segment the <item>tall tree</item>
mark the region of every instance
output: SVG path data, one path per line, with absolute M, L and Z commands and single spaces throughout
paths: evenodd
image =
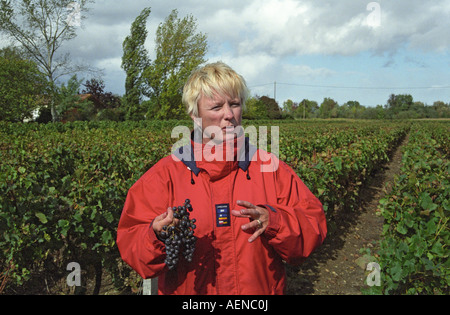
M 285 114 L 292 115 L 293 115 L 295 111 L 298 107 L 298 103 L 295 102 L 290 99 L 288 99 L 283 103 L 283 107 L 282 110 Z
M 307 99 L 303 99 L 299 104 L 299 105 L 294 115 L 295 117 L 300 118 L 298 117 L 307 118 L 312 118 L 317 116 L 317 114 L 319 107 L 318 103 L 315 101 L 309 100 Z
M 333 99 L 329 98 L 324 98 L 324 100 L 320 106 L 319 111 L 319 117 L 322 118 L 336 118 L 337 116 L 337 110 L 338 104 Z
M 403 94 L 399 95 L 391 94 L 387 102 L 388 108 L 395 115 L 402 111 L 406 111 L 410 109 L 413 105 L 413 98 L 411 95 L 407 94 Z
M 57 53 L 64 43 L 71 40 L 76 37 L 76 30 L 87 9 L 87 4 L 93 0 L 79 0 L 77 3 L 70 0 L 18 0 L 14 1 L 6 0 L 0 0 L 0 31 L 16 42 L 20 44 L 30 59 L 36 63 L 41 71 L 46 76 L 54 91 L 56 90 L 55 84 L 55 80 L 64 75 L 86 70 L 86 67 L 72 64 L 68 54 L 60 55 Z M 53 101 L 51 105 L 52 116 L 55 121 L 57 117 L 55 105 Z
M 150 98 L 151 107 L 149 114 L 161 119 L 172 118 L 179 118 L 184 117 L 185 113 L 181 100 L 183 85 L 194 68 L 205 62 L 204 57 L 207 51 L 207 39 L 206 35 L 197 32 L 197 23 L 195 18 L 191 15 L 182 19 L 178 18 L 178 14 L 177 10 L 173 10 L 163 23 L 159 25 L 156 35 L 156 59 L 145 70 L 143 76 L 146 86 L 145 95 Z
M 135 20 L 132 24 L 131 29 L 131 34 L 124 39 L 123 46 L 122 68 L 126 72 L 125 93 L 123 100 L 123 104 L 126 109 L 126 119 L 136 120 L 143 119 L 146 111 L 142 108 L 142 72 L 148 67 L 150 63 L 148 56 L 148 52 L 144 47 L 148 32 L 146 28 L 147 20 L 151 12 L 151 8 L 145 8 Z

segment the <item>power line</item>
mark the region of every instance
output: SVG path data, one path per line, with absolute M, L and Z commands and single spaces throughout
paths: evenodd
M 346 89 L 357 89 L 380 90 L 412 90 L 435 89 L 450 89 L 450 85 L 448 86 L 442 86 L 420 87 L 375 87 L 353 86 L 344 86 L 322 85 L 299 84 L 293 83 L 284 83 L 276 82 L 275 85 L 280 85 L 297 86 L 302 87 L 323 88 Z M 274 83 L 267 83 L 251 86 L 249 88 L 263 87 L 264 86 L 274 85 Z

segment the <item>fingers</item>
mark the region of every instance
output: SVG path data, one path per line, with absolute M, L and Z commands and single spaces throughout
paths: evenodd
M 251 203 L 247 201 L 239 200 L 237 200 L 237 204 L 240 206 L 242 206 L 248 209 L 254 209 L 257 207 Z
M 246 208 L 239 210 L 232 210 L 232 215 L 242 218 L 248 218 L 252 220 L 248 223 L 244 224 L 241 227 L 243 231 L 250 231 L 254 229 L 256 231 L 252 235 L 248 240 L 250 243 L 256 240 L 260 235 L 264 233 L 268 225 L 268 219 L 269 217 L 267 209 L 257 206 L 256 206 L 251 203 L 247 201 L 238 200 L 237 204 Z
M 261 221 L 265 221 L 268 217 L 268 212 L 265 208 L 253 205 L 252 203 L 245 201 L 237 200 L 237 204 L 245 207 L 245 209 L 237 210 L 232 210 L 232 215 L 237 216 L 235 217 L 250 218 L 256 220 L 261 219 Z
M 155 218 L 153 224 L 153 228 L 155 232 L 159 234 L 162 230 L 162 227 L 166 225 L 168 225 L 172 223 L 174 219 L 173 216 L 173 211 L 171 207 L 169 207 L 166 212 Z
M 252 235 L 248 240 L 250 243 L 257 239 L 265 230 L 266 227 L 264 226 L 260 220 L 254 220 L 247 224 L 242 225 L 241 228 L 245 231 L 254 229 L 255 231 Z
M 262 221 L 258 220 L 254 220 L 250 222 L 241 226 L 242 230 L 246 231 L 247 230 L 253 229 L 257 230 L 263 228 L 263 224 Z
M 169 207 L 166 212 L 164 217 L 160 222 L 163 224 L 161 225 L 167 225 L 171 223 L 172 223 L 173 219 L 173 215 L 174 213 L 171 207 Z
M 249 243 L 251 243 L 257 239 L 264 231 L 263 229 L 258 229 L 248 240 Z
M 237 216 L 235 217 L 248 218 L 252 218 L 252 214 L 254 216 L 257 214 L 253 212 L 249 212 L 247 209 L 243 209 L 241 210 L 232 210 L 232 215 Z
M 260 215 L 256 208 L 258 208 L 256 206 L 251 203 L 247 201 L 238 200 L 237 203 L 240 206 L 246 207 L 245 208 L 238 211 L 236 210 L 232 210 L 232 214 L 238 217 L 249 218 L 254 218 Z

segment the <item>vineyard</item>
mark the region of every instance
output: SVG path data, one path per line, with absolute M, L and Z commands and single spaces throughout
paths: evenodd
M 71 262 L 78 262 L 83 268 L 83 279 L 92 281 L 95 293 L 99 293 L 107 278 L 118 292 L 137 292 L 140 281 L 131 270 L 121 262 L 115 242 L 117 226 L 128 189 L 140 176 L 160 159 L 170 153 L 174 143 L 180 139 L 171 139 L 171 130 L 178 125 L 192 126 L 192 122 L 184 121 L 142 122 L 81 122 L 45 125 L 0 123 L 0 293 L 12 294 L 23 293 L 51 294 L 70 293 L 65 281 L 68 272 L 65 267 Z M 450 185 L 449 181 L 450 123 L 446 121 L 312 121 L 246 121 L 247 125 L 262 126 L 279 125 L 279 156 L 293 168 L 308 187 L 323 203 L 330 231 L 328 237 L 332 239 L 335 226 L 334 218 L 343 212 L 350 213 L 358 210 L 361 189 L 389 160 L 390 153 L 409 135 L 409 139 L 403 150 L 402 169 L 392 184 L 392 189 L 379 203 L 380 212 L 384 218 L 384 226 L 377 252 L 371 253 L 381 268 L 381 286 L 365 287 L 364 294 L 447 294 L 450 281 L 449 252 L 448 248 L 450 233 L 448 224 Z

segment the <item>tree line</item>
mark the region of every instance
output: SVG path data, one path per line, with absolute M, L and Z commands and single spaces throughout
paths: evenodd
M 281 111 L 281 117 L 299 119 L 308 119 L 315 118 L 330 119 L 335 118 L 358 119 L 411 119 L 434 118 L 450 118 L 450 103 L 445 103 L 442 101 L 436 101 L 431 106 L 419 101 L 414 101 L 413 97 L 409 94 L 391 94 L 388 99 L 385 105 L 379 105 L 372 107 L 362 105 L 357 101 L 349 101 L 341 105 L 331 98 L 325 98 L 320 105 L 315 101 L 304 99 L 298 103 L 291 100 L 284 101 Z
M 39 122 L 87 120 L 109 120 L 182 119 L 188 118 L 181 101 L 183 86 L 192 70 L 204 63 L 208 47 L 206 35 L 197 31 L 197 20 L 191 15 L 180 18 L 176 9 L 158 26 L 154 37 L 155 45 L 154 60 L 150 60 L 150 54 L 145 47 L 148 36 L 147 22 L 151 14 L 151 7 L 144 8 L 131 24 L 130 33 L 123 42 L 122 68 L 126 74 L 124 95 L 120 96 L 107 91 L 98 69 L 93 69 L 87 65 L 73 64 L 69 54 L 59 54 L 61 46 L 76 37 L 76 27 L 68 17 L 67 10 L 72 2 L 68 0 L 26 0 L 14 1 L 0 0 L 0 32 L 12 40 L 15 44 L 0 50 L 0 120 L 20 122 L 34 119 Z M 320 105 L 315 101 L 304 99 L 298 102 L 286 100 L 281 107 L 275 100 L 267 96 L 253 96 L 248 101 L 243 116 L 247 119 L 284 119 L 329 118 L 378 119 L 427 118 L 450 118 L 450 104 L 439 101 L 430 106 L 413 100 L 412 95 L 396 95 L 392 94 L 385 105 L 366 107 L 353 100 L 340 105 L 331 98 L 325 98 Z M 78 1 L 79 20 L 85 19 L 92 0 Z M 82 73 L 94 75 L 90 80 L 78 79 Z M 72 76 L 65 84 L 58 81 L 65 76 Z

